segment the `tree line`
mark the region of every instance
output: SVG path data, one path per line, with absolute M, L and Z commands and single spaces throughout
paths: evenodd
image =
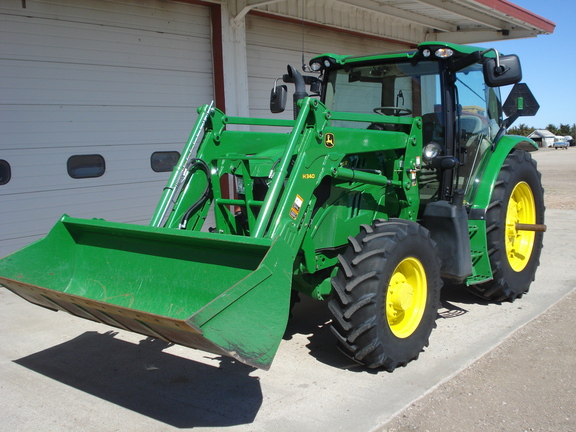
M 558 126 L 550 124 L 543 129 L 547 130 L 555 135 L 562 136 L 570 136 L 576 139 L 576 124 L 568 125 L 570 124 L 561 124 Z M 509 128 L 507 132 L 508 134 L 513 135 L 529 136 L 533 132 L 538 129 L 542 129 L 543 128 L 536 128 L 529 126 L 525 124 L 519 124 L 519 125 Z

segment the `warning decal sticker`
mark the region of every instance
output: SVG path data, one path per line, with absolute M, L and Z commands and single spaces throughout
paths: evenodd
M 334 135 L 333 133 L 326 133 L 324 137 L 324 142 L 326 147 L 329 148 L 333 148 L 335 144 L 335 140 Z
M 303 198 L 298 195 L 297 194 L 294 202 L 290 211 L 290 217 L 295 220 L 298 216 L 298 215 L 303 203 Z

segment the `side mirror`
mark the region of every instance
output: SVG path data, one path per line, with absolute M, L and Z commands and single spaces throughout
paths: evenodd
M 507 55 L 494 58 L 486 58 L 483 63 L 483 71 L 486 84 L 490 87 L 498 87 L 518 83 L 522 78 L 522 72 L 518 56 L 514 55 Z
M 271 91 L 270 100 L 270 111 L 273 113 L 283 113 L 286 107 L 287 95 L 287 85 L 275 85 Z

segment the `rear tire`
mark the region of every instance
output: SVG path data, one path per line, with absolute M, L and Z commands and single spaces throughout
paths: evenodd
M 428 343 L 431 332 L 435 327 L 441 286 L 440 266 L 434 243 L 427 230 L 415 222 L 395 219 L 388 221 L 377 221 L 372 226 L 362 225 L 361 233 L 349 239 L 349 246 L 344 254 L 339 256 L 340 266 L 338 273 L 332 280 L 334 296 L 328 305 L 334 318 L 331 328 L 343 352 L 356 361 L 370 368 L 382 368 L 390 372 L 416 358 Z
M 541 183 L 541 175 L 538 171 L 536 163 L 528 152 L 515 149 L 506 159 L 498 176 L 486 214 L 487 242 L 493 276 L 491 281 L 468 287 L 472 292 L 492 301 L 514 301 L 528 291 L 531 283 L 534 279 L 539 262 L 542 246 L 543 232 L 519 231 L 515 228 L 515 223 L 544 224 L 544 208 L 543 189 Z

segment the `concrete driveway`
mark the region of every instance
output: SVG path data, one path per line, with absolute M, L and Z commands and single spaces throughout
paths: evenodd
M 31 305 L 4 289 L 0 289 L 0 403 L 2 409 L 0 429 L 11 432 L 36 430 L 49 431 L 167 431 L 179 429 L 242 431 L 376 431 L 398 412 L 451 378 L 498 345 L 515 331 L 548 309 L 576 287 L 576 231 L 572 228 L 576 210 L 551 209 L 547 213 L 545 243 L 539 271 L 529 293 L 515 303 L 487 304 L 464 291 L 445 289 L 437 328 L 432 334 L 430 345 L 417 360 L 393 373 L 365 371 L 338 353 L 328 326 L 329 316 L 324 302 L 303 301 L 295 306 L 293 318 L 271 369 L 267 372 L 253 369 L 231 360 L 145 338 L 60 313 L 56 313 Z

